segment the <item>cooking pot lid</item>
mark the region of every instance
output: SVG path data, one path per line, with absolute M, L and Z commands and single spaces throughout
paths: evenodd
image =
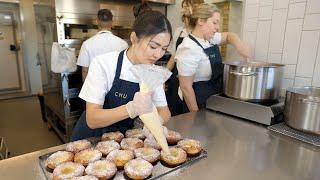
M 304 86 L 306 87 L 292 87 L 287 89 L 287 91 L 303 95 L 316 97 L 319 98 L 320 98 L 320 87 L 308 86 Z
M 230 65 L 246 67 L 280 67 L 284 66 L 283 64 L 273 63 L 264 62 L 260 61 L 224 61 L 223 64 Z

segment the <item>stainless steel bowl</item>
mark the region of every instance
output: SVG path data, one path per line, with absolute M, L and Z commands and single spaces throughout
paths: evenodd
M 291 127 L 295 129 L 320 135 L 320 87 L 314 87 L 308 86 L 306 87 L 300 87 L 288 88 L 286 92 L 285 109 L 284 113 L 285 119 L 286 124 Z
M 283 73 L 283 64 L 270 63 L 253 61 L 248 62 L 238 61 L 234 61 L 230 62 L 224 62 L 224 94 L 230 97 L 237 99 L 256 102 L 277 100 L 280 95 Z

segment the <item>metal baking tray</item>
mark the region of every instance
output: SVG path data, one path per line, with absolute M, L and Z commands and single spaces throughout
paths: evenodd
M 166 175 L 171 174 L 178 173 L 182 170 L 186 168 L 196 162 L 207 157 L 207 153 L 204 149 L 199 156 L 192 157 L 188 157 L 186 162 L 178 166 L 172 168 L 164 165 L 159 161 L 155 164 L 152 172 L 152 176 L 148 177 L 147 179 L 153 180 L 154 179 L 158 179 Z M 45 163 L 46 159 L 55 152 L 51 152 L 51 153 L 46 154 L 39 157 L 39 162 L 42 169 L 47 179 L 50 180 L 52 179 L 52 170 L 48 169 L 45 165 Z M 117 173 L 113 179 L 116 180 L 123 180 L 130 179 L 124 174 L 124 170 L 118 170 Z M 94 146 L 98 141 L 96 140 L 90 140 Z M 65 149 L 60 149 L 63 150 Z

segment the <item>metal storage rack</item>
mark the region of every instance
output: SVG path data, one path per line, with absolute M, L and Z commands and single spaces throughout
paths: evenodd
M 60 138 L 65 142 L 69 142 L 73 128 L 75 124 L 82 112 L 84 108 L 84 102 L 78 97 L 82 84 L 81 73 L 78 71 L 74 73 L 51 73 L 52 81 L 55 82 L 56 87 L 52 88 L 44 88 L 44 94 L 45 114 L 48 121 L 49 127 L 55 130 Z

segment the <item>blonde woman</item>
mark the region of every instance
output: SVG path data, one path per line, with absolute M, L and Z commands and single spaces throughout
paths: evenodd
M 179 78 L 179 84 L 183 94 L 184 112 L 193 111 L 197 111 L 202 108 L 205 108 L 206 101 L 209 96 L 222 92 L 223 82 L 222 75 L 223 77 L 223 65 L 218 45 L 225 44 L 230 44 L 234 46 L 239 54 L 245 58 L 249 58 L 250 54 L 249 49 L 244 45 L 236 34 L 228 32 L 219 33 L 220 11 L 214 4 L 201 3 L 194 6 L 193 7 L 188 20 L 191 32 L 178 47 L 175 58 L 177 62 L 177 66 Z

